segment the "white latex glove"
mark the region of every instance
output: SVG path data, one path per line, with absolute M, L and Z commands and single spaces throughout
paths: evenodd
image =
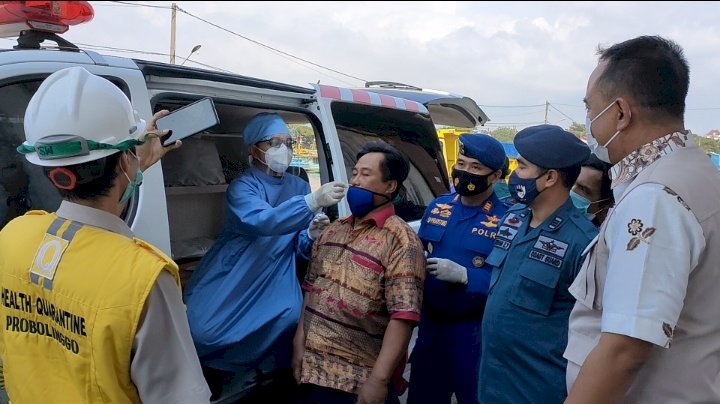
M 310 209 L 315 212 L 322 208 L 335 205 L 341 201 L 347 190 L 347 184 L 339 181 L 335 181 L 324 184 L 317 190 L 305 196 L 305 200 Z
M 432 257 L 434 258 L 427 258 L 427 269 L 431 275 L 435 276 L 440 280 L 453 283 L 458 283 L 467 284 L 467 268 L 447 259 Z
M 313 241 L 318 238 L 324 229 L 330 224 L 330 220 L 328 216 L 323 213 L 318 213 L 313 219 L 310 224 L 308 228 L 308 234 L 309 238 Z

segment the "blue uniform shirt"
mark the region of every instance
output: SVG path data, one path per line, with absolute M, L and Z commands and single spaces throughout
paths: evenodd
M 490 280 L 492 268 L 486 263 L 486 259 L 493 247 L 499 222 L 507 208 L 493 193 L 483 205 L 470 207 L 462 205 L 459 194 L 451 193 L 437 198 L 429 205 L 422 220 L 418 234 L 429 256 L 449 259 L 467 268 L 468 284 L 464 285 L 442 281 L 428 275 L 425 281 L 423 307 L 423 316 L 430 316 L 429 320 L 435 319 L 445 321 L 457 318 L 478 317 L 482 315 Z
M 576 299 L 567 291 L 582 265 L 582 252 L 597 233 L 596 227 L 577 210 L 570 198 L 537 228 L 530 228 L 531 209 L 521 204 L 511 207 L 500 222 L 494 249 L 486 261 L 494 266 L 488 299 L 482 323 L 482 355 L 480 371 L 479 401 L 486 403 L 562 403 L 566 396 L 565 370 L 566 362 L 562 355 L 567 343 L 568 319 Z

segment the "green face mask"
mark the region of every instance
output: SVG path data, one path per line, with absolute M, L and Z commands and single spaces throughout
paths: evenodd
M 143 178 L 143 174 L 139 167 L 136 170 L 135 180 L 131 180 L 125 171 L 123 169 L 122 171 L 126 178 L 128 179 L 129 183 L 119 201 L 121 203 L 126 203 L 135 192 L 137 188 L 142 184 Z M 137 158 L 131 151 L 130 154 Z

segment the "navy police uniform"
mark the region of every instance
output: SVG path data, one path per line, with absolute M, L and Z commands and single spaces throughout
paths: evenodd
M 568 319 L 576 299 L 567 291 L 582 265 L 584 249 L 598 232 L 595 226 L 573 204 L 569 198 L 536 229 L 529 226 L 533 214 L 530 207 L 522 204 L 513 205 L 500 222 L 492 253 L 487 257 L 487 263 L 493 266 L 489 294 L 482 326 L 482 353 L 478 399 L 484 403 L 562 403 L 567 396 L 565 380 L 566 362 L 562 354 L 567 343 Z M 589 153 L 588 147 L 572 135 L 556 126 L 541 125 L 520 131 L 514 141 L 521 157 L 534 164 L 547 169 L 579 166 Z
M 461 196 L 455 191 L 439 197 L 430 203 L 423 217 L 418 234 L 424 245 L 428 258 L 436 257 L 449 259 L 467 269 L 467 284 L 446 282 L 431 275 L 426 276 L 422 312 L 417 338 L 411 357 L 411 371 L 408 404 L 420 403 L 437 404 L 449 403 L 453 392 L 461 404 L 477 402 L 477 387 L 480 352 L 480 330 L 492 269 L 485 261 L 493 247 L 500 220 L 508 208 L 497 198 L 494 192 L 480 206 L 465 206 L 461 201 Z M 462 135 L 461 140 L 461 154 L 478 160 L 493 170 L 500 167 L 505 156 L 501 144 L 487 135 Z

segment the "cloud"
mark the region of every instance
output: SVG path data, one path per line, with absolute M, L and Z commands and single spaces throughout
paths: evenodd
M 345 86 L 362 86 L 363 82 L 348 76 L 369 80 L 390 80 L 467 95 L 484 105 L 537 105 L 549 101 L 573 120 L 584 122 L 582 103 L 588 76 L 597 62 L 597 44 L 609 45 L 640 35 L 662 35 L 674 39 L 683 46 L 691 68 L 691 85 L 688 100 L 687 126 L 702 134 L 719 126 L 717 110 L 701 109 L 720 106 L 716 88 L 720 88 L 720 25 L 720 10 L 714 3 L 686 2 L 210 2 L 181 2 L 177 4 L 183 9 L 246 38 L 209 25 L 183 13 L 178 13 L 176 45 L 178 64 L 197 43 L 203 47 L 187 64 L 196 61 L 245 75 L 300 85 L 317 82 Z M 169 53 L 170 10 L 144 7 L 111 7 L 102 2 L 93 2 L 97 17 L 90 23 L 72 28 L 65 38 L 82 43 L 163 53 Z M 485 107 L 492 121 L 516 123 L 544 121 L 544 107 L 521 109 Z M 273 51 L 268 46 L 346 74 L 339 74 Z M 547 119 L 569 125 L 570 119 L 550 108 Z M 127 56 L 167 62 L 170 57 L 122 53 Z M 169 5 L 169 2 L 147 2 L 153 5 Z

